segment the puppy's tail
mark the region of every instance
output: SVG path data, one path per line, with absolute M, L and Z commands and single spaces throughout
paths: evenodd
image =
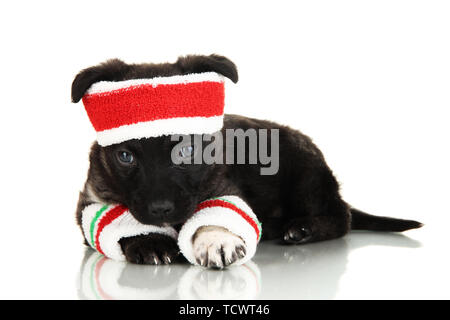
M 422 227 L 424 225 L 422 223 L 412 220 L 397 219 L 395 218 L 377 216 L 368 214 L 357 209 L 351 208 L 350 211 L 352 216 L 351 229 L 354 230 L 387 231 L 388 232 L 400 232 L 408 230 Z

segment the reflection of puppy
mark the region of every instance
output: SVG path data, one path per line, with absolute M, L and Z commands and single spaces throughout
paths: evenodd
M 257 265 L 251 261 L 249 261 L 242 265 L 227 269 L 222 272 L 218 272 L 197 267 L 190 267 L 180 279 L 177 291 L 179 299 L 196 300 L 206 300 L 215 299 L 222 300 L 229 299 L 236 300 L 253 299 L 257 298 L 261 290 L 261 274 Z
M 268 241 L 260 244 L 257 254 L 252 261 L 258 264 L 264 289 L 258 298 L 263 299 L 336 299 L 336 293 L 340 292 L 341 278 L 346 273 L 347 265 L 350 260 L 349 255 L 358 249 L 370 246 L 378 246 L 402 248 L 420 248 L 420 243 L 401 234 L 378 233 L 364 234 L 366 232 L 354 232 L 350 236 L 332 241 L 328 241 L 311 244 L 304 246 L 282 246 L 276 241 Z M 358 293 L 355 293 L 355 298 L 358 298 Z M 381 264 L 387 263 L 380 260 Z
M 78 297 L 83 300 L 149 299 L 255 299 L 259 293 L 261 286 L 260 272 L 256 264 L 250 261 L 243 265 L 232 268 L 223 272 L 218 272 L 194 266 L 178 265 L 173 265 L 166 267 L 158 266 L 150 267 L 109 259 L 91 249 L 87 249 L 82 262 L 78 276 Z
M 180 226 L 193 215 L 197 204 L 205 199 L 226 195 L 237 195 L 247 202 L 264 226 L 263 239 L 280 239 L 291 244 L 302 244 L 341 237 L 351 229 L 362 229 L 386 231 L 400 231 L 420 227 L 420 223 L 413 221 L 371 216 L 348 206 L 341 198 L 338 184 L 320 151 L 309 138 L 298 131 L 271 122 L 234 115 L 225 115 L 222 136 L 226 129 L 268 129 L 268 141 L 271 141 L 271 129 L 279 129 L 279 171 L 273 175 L 260 175 L 264 163 L 231 165 L 227 164 L 187 164 L 177 165 L 172 162 L 171 152 L 178 141 L 172 141 L 170 136 L 162 136 L 138 140 L 134 139 L 103 147 L 94 142 L 91 151 L 88 178 L 79 200 L 76 219 L 81 226 L 82 209 L 93 202 L 122 204 L 128 208 L 136 220 L 143 224 Z M 77 103 L 93 83 L 104 81 L 116 81 L 211 72 L 215 72 L 237 82 L 238 76 L 236 66 L 224 56 L 213 55 L 209 56 L 189 56 L 180 58 L 174 64 L 127 64 L 119 60 L 111 60 L 103 64 L 86 69 L 78 74 L 72 85 L 72 100 Z M 240 254 L 245 254 L 246 244 L 236 236 L 222 229 L 204 228 L 197 233 L 196 257 L 203 265 L 221 267 L 234 263 Z M 139 263 L 170 263 L 178 253 L 177 241 L 160 233 L 121 238 L 120 244 L 127 261 Z M 193 157 L 196 151 L 194 146 L 185 146 L 183 157 Z M 249 147 L 247 143 L 245 159 L 249 159 Z
M 109 259 L 93 250 L 87 249 L 81 267 L 78 280 L 78 294 L 80 299 L 108 300 L 125 299 L 172 299 L 176 297 L 176 291 L 179 279 L 185 271 L 185 267 L 180 265 L 175 265 L 168 268 L 157 267 L 150 268 L 139 265 Z

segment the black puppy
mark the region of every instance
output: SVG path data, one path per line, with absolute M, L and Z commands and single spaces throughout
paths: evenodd
M 338 183 L 320 151 L 309 138 L 296 130 L 270 122 L 233 115 L 225 115 L 223 133 L 228 129 L 270 129 L 279 129 L 279 170 L 274 175 L 261 175 L 262 164 L 188 164 L 174 165 L 170 154 L 177 142 L 167 136 L 129 141 L 104 147 L 94 142 L 91 150 L 88 176 L 84 189 L 80 194 L 77 210 L 77 221 L 81 226 L 81 212 L 88 205 L 95 202 L 120 203 L 126 206 L 137 220 L 144 224 L 181 226 L 192 215 L 198 203 L 212 197 L 224 195 L 238 195 L 248 203 L 263 224 L 263 239 L 279 239 L 289 244 L 301 244 L 341 237 L 352 229 L 387 231 L 402 231 L 423 226 L 415 221 L 373 216 L 352 208 L 340 198 Z M 237 82 L 238 76 L 236 67 L 229 59 L 217 55 L 180 57 L 175 63 L 153 64 L 128 64 L 116 59 L 81 71 L 72 83 L 72 100 L 77 103 L 93 83 L 100 81 L 113 81 L 189 74 L 213 71 Z M 170 263 L 179 252 L 176 241 L 168 236 L 154 234 L 120 239 L 120 244 L 127 261 L 138 263 Z M 203 265 L 223 267 L 234 262 L 245 253 L 245 244 L 242 239 L 223 228 L 210 226 L 199 229 L 192 240 L 195 254 L 199 257 L 205 257 L 204 249 L 213 244 L 220 248 L 224 245 L 233 246 L 238 254 L 225 261 L 220 251 L 201 261 Z

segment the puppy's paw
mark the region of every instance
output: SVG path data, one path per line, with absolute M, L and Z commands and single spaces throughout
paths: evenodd
M 119 242 L 123 252 L 128 262 L 139 264 L 151 264 L 155 265 L 172 263 L 179 254 L 179 249 L 176 241 L 172 238 L 166 235 L 154 233 L 152 234 L 123 238 Z
M 198 229 L 193 238 L 193 250 L 196 261 L 199 265 L 211 268 L 221 269 L 230 265 L 245 257 L 247 251 L 245 242 L 242 239 L 226 229 L 222 227 L 214 226 L 206 226 Z

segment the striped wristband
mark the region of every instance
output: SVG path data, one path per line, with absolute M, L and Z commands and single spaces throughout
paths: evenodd
M 121 205 L 112 205 L 96 203 L 88 206 L 82 211 L 82 229 L 86 240 L 90 246 L 102 254 L 115 260 L 124 261 L 126 260 L 119 243 L 121 238 L 154 233 L 164 234 L 176 239 L 178 234 L 172 227 L 161 227 L 142 224 L 136 220 L 125 206 Z
M 240 198 L 236 196 L 221 196 L 223 197 L 212 198 L 202 202 L 198 206 L 193 216 L 185 223 L 180 231 L 178 238 L 178 244 L 181 251 L 187 260 L 193 264 L 197 264 L 193 251 L 192 242 L 192 238 L 199 227 L 206 226 L 221 226 L 243 239 L 247 247 L 246 256 L 234 264 L 239 265 L 244 263 L 251 259 L 255 253 L 257 244 L 261 237 L 261 224 L 249 206 Z

